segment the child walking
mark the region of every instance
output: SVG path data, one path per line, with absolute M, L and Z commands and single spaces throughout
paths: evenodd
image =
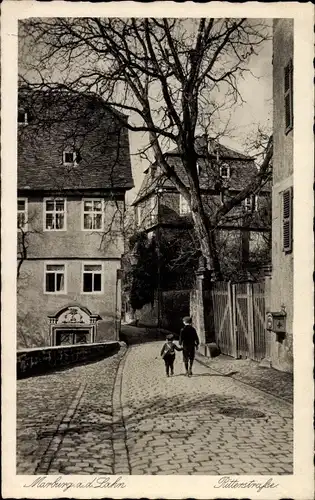
M 192 325 L 192 319 L 189 317 L 184 317 L 183 320 L 184 326 L 180 333 L 179 341 L 179 345 L 183 347 L 183 359 L 187 376 L 192 376 L 192 368 L 194 360 L 195 354 L 195 350 L 199 345 L 199 339 L 197 333 L 195 329 Z
M 174 337 L 172 334 L 168 334 L 166 338 L 166 342 L 163 346 L 161 351 L 161 355 L 164 360 L 165 364 L 166 371 L 166 375 L 168 378 L 170 373 L 173 377 L 174 371 L 175 350 L 180 351 L 182 351 L 182 348 L 177 347 L 173 341 Z

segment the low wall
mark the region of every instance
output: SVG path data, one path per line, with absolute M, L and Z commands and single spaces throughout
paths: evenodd
M 111 342 L 92 344 L 85 344 L 66 346 L 61 346 L 25 349 L 17 351 L 17 377 L 18 379 L 53 371 L 58 369 L 77 364 L 99 360 L 114 354 L 119 351 L 121 344 L 115 340 Z

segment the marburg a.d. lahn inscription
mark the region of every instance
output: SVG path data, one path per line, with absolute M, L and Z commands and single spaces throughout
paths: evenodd
M 102 476 L 94 477 L 88 481 L 84 482 L 85 481 L 65 481 L 62 476 L 58 476 L 55 480 L 49 480 L 47 476 L 38 476 L 32 483 L 28 484 L 24 484 L 24 488 L 53 488 L 60 489 L 64 492 L 71 488 L 125 488 L 126 484 L 122 481 L 122 477 L 112 478 L 108 476 Z

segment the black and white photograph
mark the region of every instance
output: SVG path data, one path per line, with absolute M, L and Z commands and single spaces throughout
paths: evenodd
M 15 379 L 10 397 L 17 410 L 10 416 L 15 428 L 15 473 L 27 498 L 69 495 L 128 496 L 128 483 L 135 475 L 140 482 L 148 476 L 166 476 L 154 494 L 167 496 L 167 482 L 172 479 L 174 487 L 191 476 L 210 480 L 215 495 L 230 497 L 237 493 L 252 498 L 279 498 L 294 491 L 286 486 L 298 472 L 304 482 L 300 447 L 308 441 L 297 433 L 296 419 L 308 428 L 311 413 L 305 406 L 305 392 L 313 393 L 312 387 L 296 390 L 303 377 L 311 376 L 312 259 L 311 218 L 306 215 L 305 200 L 312 190 L 301 191 L 307 185 L 296 177 L 296 158 L 307 144 L 300 166 L 312 181 L 313 155 L 311 111 L 304 122 L 298 114 L 313 107 L 312 82 L 298 90 L 301 42 L 296 33 L 304 18 L 308 29 L 313 13 L 310 4 L 276 15 L 243 7 L 236 16 L 231 5 L 216 16 L 204 6 L 199 17 L 182 4 L 179 17 L 164 9 L 126 14 L 112 8 L 109 15 L 88 13 L 88 4 L 76 13 L 75 6 L 44 11 L 47 5 L 19 14 L 16 5 L 17 72 L 14 77 L 15 101 L 11 105 L 15 150 L 13 185 L 10 259 L 15 262 L 12 329 L 3 333 L 15 341 L 12 359 Z M 312 496 L 313 481 L 308 481 L 293 497 L 304 500 Z M 199 497 L 192 486 L 177 497 L 209 498 L 206 489 Z M 312 60 L 306 60 L 306 81 L 313 78 Z M 314 43 L 309 36 L 308 50 L 313 59 Z M 4 157 L 3 177 L 8 174 L 8 160 Z M 305 327 L 296 320 L 303 318 L 303 300 Z M 311 198 L 308 213 L 314 211 Z

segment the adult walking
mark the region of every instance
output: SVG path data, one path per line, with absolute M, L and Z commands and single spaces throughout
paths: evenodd
M 189 317 L 184 317 L 183 320 L 184 326 L 180 333 L 179 341 L 179 345 L 183 347 L 183 359 L 187 376 L 192 376 L 192 368 L 195 356 L 195 350 L 199 345 L 199 339 L 197 333 L 195 329 L 192 325 L 192 319 Z

